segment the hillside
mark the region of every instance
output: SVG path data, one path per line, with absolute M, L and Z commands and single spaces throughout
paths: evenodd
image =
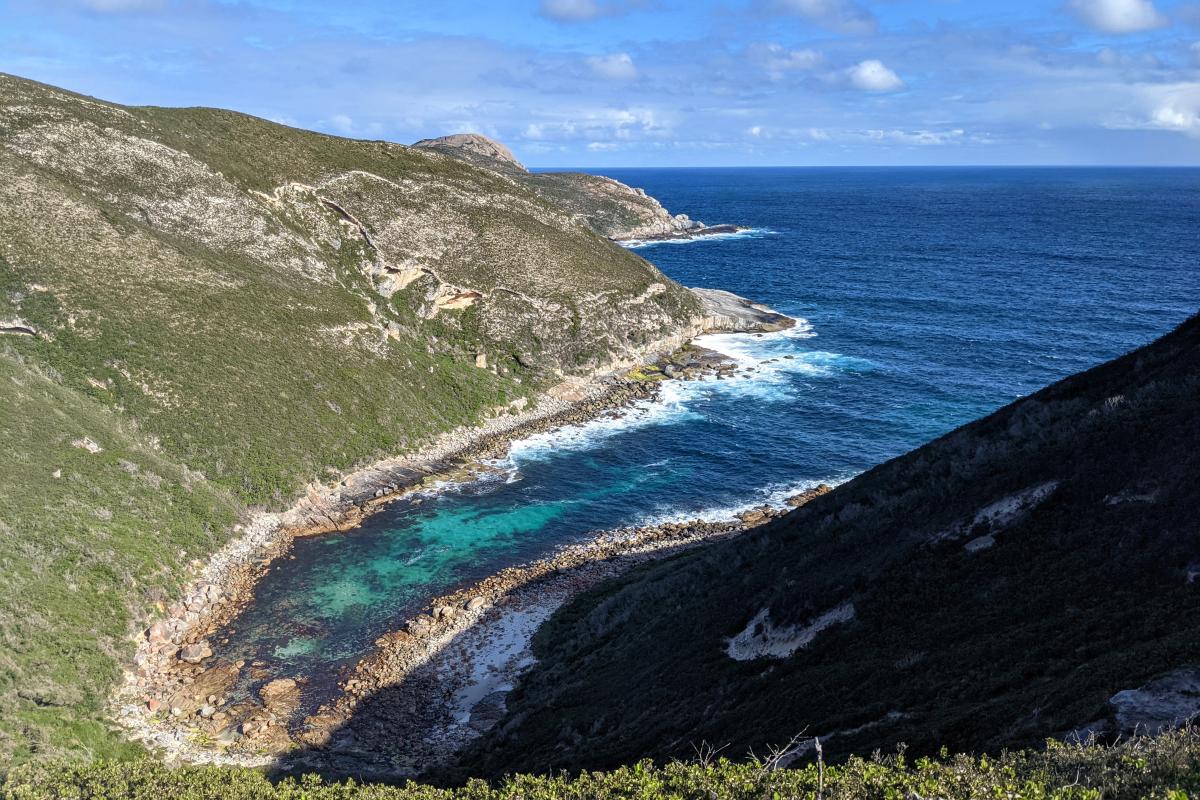
M 618 241 L 672 236 L 698 230 L 704 227 L 683 214 L 673 215 L 656 199 L 643 191 L 607 177 L 575 172 L 551 172 L 531 173 L 502 145 L 477 134 L 455 134 L 449 136 L 416 142 L 412 147 L 439 152 L 458 160 L 505 174 L 550 202 L 583 220 L 600 235 Z
M 131 649 L 132 620 L 169 605 L 192 560 L 205 557 L 233 534 L 233 524 L 254 507 L 283 508 L 313 481 L 331 482 L 372 459 L 413 451 L 442 432 L 516 410 L 566 377 L 631 363 L 700 329 L 702 301 L 643 260 L 598 236 L 570 214 L 502 175 L 416 148 L 313 134 L 228 111 L 119 106 L 0 74 L 0 442 L 0 548 L 5 577 L 0 592 L 0 759 L 126 752 L 104 723 L 104 697 Z
M 908 744 L 910 754 L 933 754 L 943 747 L 995 752 L 1013 746 L 1037 746 L 1045 736 L 1154 730 L 1200 710 L 1200 531 L 1195 510 L 1200 502 L 1200 317 L 1193 317 L 1165 338 L 1114 361 L 1073 376 L 880 466 L 752 533 L 638 568 L 573 600 L 540 629 L 533 644 L 537 663 L 509 696 L 506 717 L 465 756 L 453 778 L 557 769 L 608 768 L 642 757 L 690 758 L 704 742 L 735 758 L 788 742 L 795 734 L 819 735 L 830 759 Z

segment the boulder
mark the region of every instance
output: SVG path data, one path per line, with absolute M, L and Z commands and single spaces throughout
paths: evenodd
M 259 693 L 264 702 L 268 704 L 272 702 L 286 697 L 297 690 L 297 681 L 291 678 L 278 678 L 269 682 L 261 688 Z
M 785 500 L 786 504 L 792 507 L 799 507 L 822 495 L 832 491 L 832 487 L 824 483 L 822 483 L 817 486 L 790 497 Z
M 1179 726 L 1200 715 L 1200 668 L 1182 668 L 1158 677 L 1139 688 L 1121 691 L 1112 696 L 1109 702 L 1115 709 L 1116 721 L 1122 733 L 1138 733 L 1152 735 L 1166 729 Z
M 165 621 L 160 620 L 156 622 L 148 628 L 145 635 L 148 641 L 154 644 L 163 643 L 170 641 L 172 635 L 168 625 Z
M 179 650 L 178 656 L 181 660 L 191 664 L 198 664 L 207 658 L 212 657 L 212 650 L 205 642 L 187 645 Z
M 767 513 L 761 508 L 746 510 L 739 515 L 739 519 L 744 523 L 752 525 L 760 522 L 767 518 Z

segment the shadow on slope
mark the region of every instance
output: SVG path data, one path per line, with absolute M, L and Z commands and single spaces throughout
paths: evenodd
M 533 646 L 538 663 L 509 697 L 507 716 L 442 779 L 556 769 L 606 768 L 641 757 L 689 757 L 696 742 L 728 745 L 732 756 L 786 741 L 801 730 L 824 737 L 831 757 L 906 744 L 919 754 L 943 748 L 990 750 L 1039 744 L 1043 737 L 1084 727 L 1115 732 L 1109 697 L 1171 669 L 1200 663 L 1200 373 L 1200 318 L 1194 317 L 1163 339 L 1107 364 L 1064 380 L 869 472 L 774 523 L 745 536 L 642 567 L 575 599 L 539 631 Z M 774 655 L 735 661 L 726 647 L 740 633 L 745 656 L 772 647 Z

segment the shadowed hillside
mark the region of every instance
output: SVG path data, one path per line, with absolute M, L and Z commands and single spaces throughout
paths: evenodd
M 1200 316 L 1158 341 L 1098 368 L 1070 377 L 875 469 L 746 536 L 645 566 L 576 599 L 557 613 L 535 637 L 536 665 L 509 697 L 507 716 L 465 756 L 456 777 L 554 769 L 607 768 L 642 756 L 687 758 L 704 741 L 733 757 L 786 742 L 799 732 L 821 736 L 829 758 L 906 744 L 918 755 L 951 747 L 992 751 L 1078 730 L 1108 734 L 1156 727 L 1196 713 L 1200 626 Z

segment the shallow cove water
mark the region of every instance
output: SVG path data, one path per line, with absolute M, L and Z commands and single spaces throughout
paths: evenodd
M 1200 171 L 1109 169 L 733 169 L 727 170 L 610 170 L 604 173 L 646 190 L 672 209 L 712 223 L 733 222 L 754 227 L 742 234 L 635 247 L 637 252 L 686 285 L 728 288 L 806 321 L 783 335 L 705 337 L 700 343 L 734 356 L 744 368 L 731 380 L 665 384 L 660 398 L 613 417 L 520 440 L 488 479 L 402 499 L 351 532 L 300 539 L 260 584 L 254 602 L 233 622 L 229 644 L 215 648 L 221 657 L 263 661 L 274 676 L 306 676 L 305 712 L 329 697 L 339 673 L 368 652 L 379 634 L 397 627 L 431 598 L 599 530 L 669 518 L 727 518 L 743 507 L 776 501 L 817 482 L 843 480 L 1053 381 L 1126 351 L 1164 333 L 1200 306 Z

